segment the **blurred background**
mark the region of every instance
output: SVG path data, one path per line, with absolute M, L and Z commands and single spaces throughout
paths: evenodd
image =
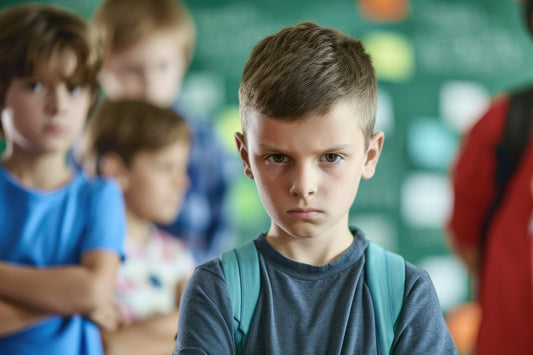
M 386 134 L 384 149 L 375 178 L 363 182 L 351 213 L 351 224 L 362 228 L 369 238 L 402 255 L 409 261 L 428 270 L 435 284 L 444 313 L 469 298 L 469 279 L 463 268 L 447 248 L 443 229 L 451 204 L 451 193 L 447 174 L 462 135 L 483 112 L 492 97 L 505 90 L 520 87 L 533 80 L 533 44 L 526 31 L 521 14 L 519 1 L 505 0 L 205 0 L 184 0 L 194 18 L 197 29 L 197 45 L 192 65 L 184 81 L 181 98 L 189 109 L 215 124 L 229 154 L 235 157 L 233 165 L 227 168 L 233 171 L 232 201 L 240 242 L 253 238 L 261 230 L 267 231 L 269 220 L 261 205 L 253 182 L 244 177 L 234 144 L 233 133 L 240 129 L 237 93 L 242 69 L 254 44 L 284 26 L 308 19 L 324 26 L 334 27 L 363 41 L 373 58 L 379 82 L 377 128 Z M 43 0 L 39 2 L 67 7 L 89 18 L 100 0 Z M 25 2 L 21 0 L 1 0 L 0 9 Z

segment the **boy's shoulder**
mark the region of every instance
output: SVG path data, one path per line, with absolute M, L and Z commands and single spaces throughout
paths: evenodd
M 76 176 L 75 179 L 77 180 L 79 185 L 94 190 L 92 191 L 97 191 L 101 190 L 119 188 L 118 182 L 114 178 L 94 175 L 90 175 L 80 170 L 75 171 Z
M 97 206 L 113 208 L 117 206 L 117 203 L 121 205 L 123 200 L 122 193 L 119 184 L 115 179 L 106 177 L 88 175 L 84 172 L 80 170 L 76 170 L 74 178 L 68 188 L 68 194 L 76 197 L 81 204 L 86 203 L 95 203 Z
M 95 176 L 89 176 L 84 172 L 77 168 L 73 172 L 71 179 L 64 185 L 48 193 L 43 191 L 44 195 L 55 196 L 61 195 L 68 196 L 68 195 L 84 193 L 87 195 L 106 193 L 111 190 L 115 190 L 120 193 L 118 183 L 112 179 Z M 0 176 L 2 180 L 8 182 L 7 186 L 13 186 L 18 189 L 26 191 L 29 193 L 34 193 L 41 194 L 36 190 L 32 190 L 21 185 L 11 176 L 7 170 L 0 166 Z

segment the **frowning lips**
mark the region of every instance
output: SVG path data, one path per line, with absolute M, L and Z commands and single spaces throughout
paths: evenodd
M 296 218 L 305 219 L 309 219 L 316 218 L 322 215 L 323 211 L 317 209 L 311 208 L 295 208 L 297 209 L 293 209 L 287 210 L 287 214 L 288 214 Z

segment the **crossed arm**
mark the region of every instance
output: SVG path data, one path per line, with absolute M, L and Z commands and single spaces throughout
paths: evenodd
M 123 325 L 114 331 L 110 331 L 104 330 L 101 332 L 106 354 L 111 355 L 131 354 L 135 353 L 142 354 L 148 353 L 156 355 L 167 355 L 171 353 L 175 345 L 175 338 L 178 320 L 180 298 L 188 278 L 185 278 L 178 283 L 176 293 L 176 307 L 172 312 L 165 314 L 157 314 L 147 319 Z
M 7 301 L 3 298 L 0 298 L 0 319 L 3 319 L 0 323 L 0 336 L 6 335 L 26 327 L 38 321 L 48 315 L 49 313 L 40 311 L 32 310 L 15 303 Z
M 112 303 L 115 279 L 120 260 L 118 255 L 103 251 L 91 251 L 83 255 L 80 265 L 74 265 L 39 269 L 34 267 L 19 266 L 0 261 L 0 317 L 0 335 L 18 331 L 51 314 L 67 315 L 80 314 L 90 314 L 102 309 L 108 309 Z M 105 322 L 104 316 L 101 321 Z
M 177 309 L 167 314 L 158 314 L 147 319 L 122 326 L 115 331 L 103 331 L 101 332 L 106 354 L 112 355 L 131 354 L 142 354 L 167 355 L 171 353 L 175 343 L 175 337 L 178 319 L 178 311 Z

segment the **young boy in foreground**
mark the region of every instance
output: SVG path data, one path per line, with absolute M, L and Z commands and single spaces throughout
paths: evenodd
M 360 42 L 334 30 L 306 22 L 293 27 L 288 27 L 257 43 L 244 69 L 239 93 L 242 131 L 235 136 L 246 176 L 255 180 L 262 202 L 271 219 L 271 226 L 267 233 L 259 235 L 254 242 L 258 252 L 261 284 L 260 293 L 244 347 L 244 354 L 376 354 L 378 337 L 371 295 L 367 283 L 364 254 L 368 244 L 363 232 L 348 227 L 349 210 L 354 201 L 361 178 L 368 179 L 373 176 L 384 141 L 384 132 L 373 133 L 376 104 L 376 79 L 370 59 Z M 175 354 L 204 353 L 209 354 L 236 353 L 233 326 L 233 311 L 220 260 L 214 260 L 198 267 L 186 288 L 182 299 Z M 428 273 L 406 262 L 403 306 L 395 324 L 391 353 L 404 354 L 455 354 L 456 350 L 442 317 L 439 303 Z
M 112 302 L 115 278 L 123 251 L 122 244 L 125 230 L 123 200 L 118 186 L 114 181 L 100 178 L 90 179 L 67 164 L 67 156 L 74 142 L 82 132 L 88 112 L 98 93 L 96 76 L 101 64 L 101 52 L 89 27 L 81 17 L 59 8 L 30 4 L 10 8 L 0 12 L 0 128 L 6 139 L 6 149 L 1 158 L 0 175 L 0 354 L 79 354 L 100 355 L 103 351 L 98 327 L 91 319 L 110 329 L 114 329 Z

